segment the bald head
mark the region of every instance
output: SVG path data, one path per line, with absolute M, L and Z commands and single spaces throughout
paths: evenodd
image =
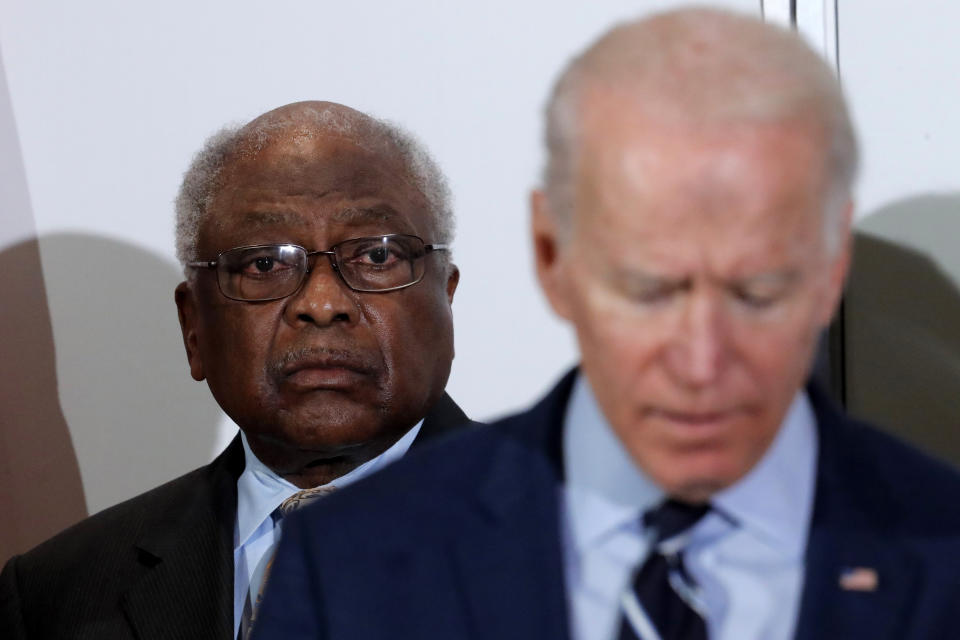
M 571 217 L 575 196 L 573 192 L 581 127 L 591 95 L 602 93 L 628 103 L 636 115 L 648 121 L 693 130 L 741 125 L 797 122 L 824 137 L 824 158 L 833 181 L 830 199 L 846 203 L 856 171 L 857 153 L 853 130 L 838 83 L 828 66 L 794 33 L 751 17 L 715 9 L 700 8 L 671 11 L 614 27 L 569 64 L 557 80 L 547 106 L 546 140 L 548 153 L 544 184 L 551 211 L 564 221 Z
M 209 208 L 231 167 L 239 161 L 256 156 L 272 145 L 299 147 L 307 154 L 315 146 L 311 143 L 321 138 L 337 137 L 346 139 L 369 154 L 386 159 L 401 169 L 407 182 L 421 193 L 431 214 L 438 242 L 451 242 L 453 233 L 453 217 L 446 179 L 426 150 L 414 137 L 396 125 L 370 116 L 341 104 L 319 101 L 305 101 L 286 105 L 262 114 L 244 126 L 228 126 L 211 136 L 194 158 L 184 176 L 176 202 L 177 255 L 182 263 L 207 257 L 196 255 L 197 241 Z
M 392 128 L 385 123 L 344 105 L 323 101 L 303 101 L 282 106 L 262 114 L 237 130 L 237 137 L 230 154 L 243 156 L 255 154 L 271 143 L 287 143 L 303 145 L 319 138 L 340 137 L 347 139 L 360 148 L 379 155 L 391 156 L 399 154 Z

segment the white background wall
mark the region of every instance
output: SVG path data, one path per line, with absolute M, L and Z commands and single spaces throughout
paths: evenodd
M 281 104 L 304 99 L 331 99 L 400 123 L 421 136 L 450 176 L 459 221 L 455 255 L 463 276 L 454 306 L 457 356 L 448 389 L 474 418 L 495 416 L 528 404 L 576 359 L 570 333 L 551 316 L 533 280 L 527 236 L 527 195 L 540 170 L 540 112 L 549 84 L 565 60 L 614 22 L 672 2 L 609 0 L 566 4 L 543 0 L 362 2 L 352 3 L 281 0 L 268 3 L 183 0 L 143 3 L 102 0 L 1 0 L 0 43 L 40 248 L 55 342 L 60 401 L 71 433 L 91 513 L 209 460 L 235 432 L 202 385 L 191 382 L 179 338 L 172 292 L 180 274 L 174 260 L 171 202 L 187 162 L 206 136 L 228 121 L 244 121 Z M 759 13 L 758 0 L 729 0 L 717 3 Z
M 839 71 L 860 131 L 864 163 L 859 187 L 856 262 L 848 290 L 845 311 L 847 401 L 850 411 L 885 425 L 960 466 L 960 43 L 956 26 L 960 23 L 960 4 L 952 0 L 924 0 L 907 4 L 890 0 L 838 0 Z
M 540 110 L 551 80 L 564 62 L 614 21 L 680 2 L 624 0 L 560 3 L 548 0 L 467 2 L 421 1 L 351 3 L 281 0 L 268 3 L 184 0 L 144 3 L 98 0 L 0 0 L 0 47 L 29 195 L 33 230 L 0 228 L 0 251 L 34 231 L 39 242 L 55 344 L 59 397 L 76 452 L 91 513 L 208 461 L 236 432 L 201 384 L 191 382 L 180 342 L 172 291 L 180 277 L 173 253 L 172 202 L 183 170 L 205 137 L 227 121 L 244 121 L 281 104 L 304 99 L 332 99 L 403 124 L 426 142 L 450 177 L 459 221 L 454 255 L 463 275 L 455 303 L 457 357 L 448 389 L 474 418 L 489 418 L 528 404 L 576 359 L 571 334 L 552 317 L 534 283 L 527 234 L 527 195 L 540 169 Z M 863 136 L 866 159 L 860 210 L 871 211 L 906 194 L 957 191 L 957 44 L 950 31 L 960 20 L 957 4 L 928 0 L 925 11 L 905 11 L 897 0 L 844 0 L 840 14 L 841 68 Z M 806 28 L 820 47 L 817 23 L 833 16 L 819 0 L 798 3 Z M 760 14 L 760 0 L 713 2 Z M 787 0 L 768 1 L 768 18 L 789 15 Z

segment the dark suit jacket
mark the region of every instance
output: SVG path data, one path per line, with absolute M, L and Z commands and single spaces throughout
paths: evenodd
M 11 559 L 0 575 L 0 637 L 6 640 L 71 639 L 109 640 L 134 639 L 232 640 L 233 633 L 233 538 L 237 498 L 237 479 L 245 467 L 242 445 L 238 436 L 211 464 L 86 519 L 25 554 Z M 414 446 L 468 423 L 465 413 L 445 394 L 424 420 Z
M 563 479 L 560 430 L 573 377 L 569 375 L 532 410 L 415 453 L 375 477 L 367 479 L 288 519 L 254 634 L 256 640 L 330 639 L 334 640 L 475 639 L 557 640 L 569 637 L 558 507 Z M 819 426 L 820 446 L 815 499 L 797 638 L 804 640 L 843 639 L 904 640 L 960 638 L 956 622 L 960 605 L 960 475 L 875 429 L 844 418 L 821 393 L 810 390 Z M 844 591 L 837 580 L 845 568 L 871 567 L 879 575 L 879 587 L 873 592 Z

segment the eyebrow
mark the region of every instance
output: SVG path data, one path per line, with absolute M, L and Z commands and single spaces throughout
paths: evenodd
M 797 269 L 788 268 L 776 271 L 763 273 L 740 279 L 731 283 L 733 286 L 737 286 L 743 288 L 754 286 L 772 286 L 777 287 L 788 286 L 799 279 L 801 275 Z
M 307 226 L 307 222 L 298 214 L 287 211 L 251 211 L 244 214 L 241 223 L 245 226 L 255 226 L 260 227 L 280 225 L 285 225 L 303 227 Z
M 692 279 L 688 276 L 675 276 L 647 272 L 640 270 L 624 271 L 616 274 L 619 281 L 629 286 L 644 288 L 686 289 L 692 285 Z M 799 279 L 801 275 L 799 271 L 791 268 L 776 270 L 745 277 L 718 281 L 722 286 L 740 288 L 759 285 L 782 286 L 788 286 Z
M 385 222 L 404 218 L 399 212 L 389 205 L 384 204 L 371 207 L 350 207 L 335 211 L 328 216 L 329 221 L 354 226 L 360 226 L 366 224 Z M 244 226 L 266 227 L 280 225 L 303 227 L 308 226 L 308 221 L 300 214 L 290 211 L 255 211 L 245 213 L 241 221 Z
M 389 205 L 383 204 L 371 207 L 351 207 L 335 211 L 330 217 L 330 221 L 346 224 L 359 226 L 365 224 L 393 221 L 394 220 L 403 218 L 399 212 Z
M 671 285 L 679 285 L 690 279 L 688 276 L 681 276 L 677 277 L 664 274 L 659 274 L 638 269 L 631 269 L 627 270 L 620 270 L 615 274 L 618 279 L 626 283 L 637 284 L 645 286 Z
M 637 294 L 654 291 L 671 292 L 688 290 L 692 285 L 692 279 L 688 276 L 675 277 L 655 274 L 638 270 L 630 270 L 628 271 L 620 271 L 614 274 L 615 280 L 623 290 Z

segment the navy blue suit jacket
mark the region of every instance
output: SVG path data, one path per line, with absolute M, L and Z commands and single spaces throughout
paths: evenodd
M 329 639 L 333 640 L 428 639 L 558 640 L 569 637 L 560 530 L 559 502 L 563 477 L 560 451 L 562 422 L 573 378 L 570 374 L 532 410 L 427 447 L 371 477 L 288 519 L 254 636 L 255 640 Z M 845 639 L 905 640 L 960 639 L 960 475 L 889 436 L 843 417 L 817 389 L 810 390 L 819 428 L 820 451 L 797 638 L 801 640 Z M 838 580 L 845 568 L 872 567 L 880 578 L 877 590 L 868 592 L 843 590 Z

